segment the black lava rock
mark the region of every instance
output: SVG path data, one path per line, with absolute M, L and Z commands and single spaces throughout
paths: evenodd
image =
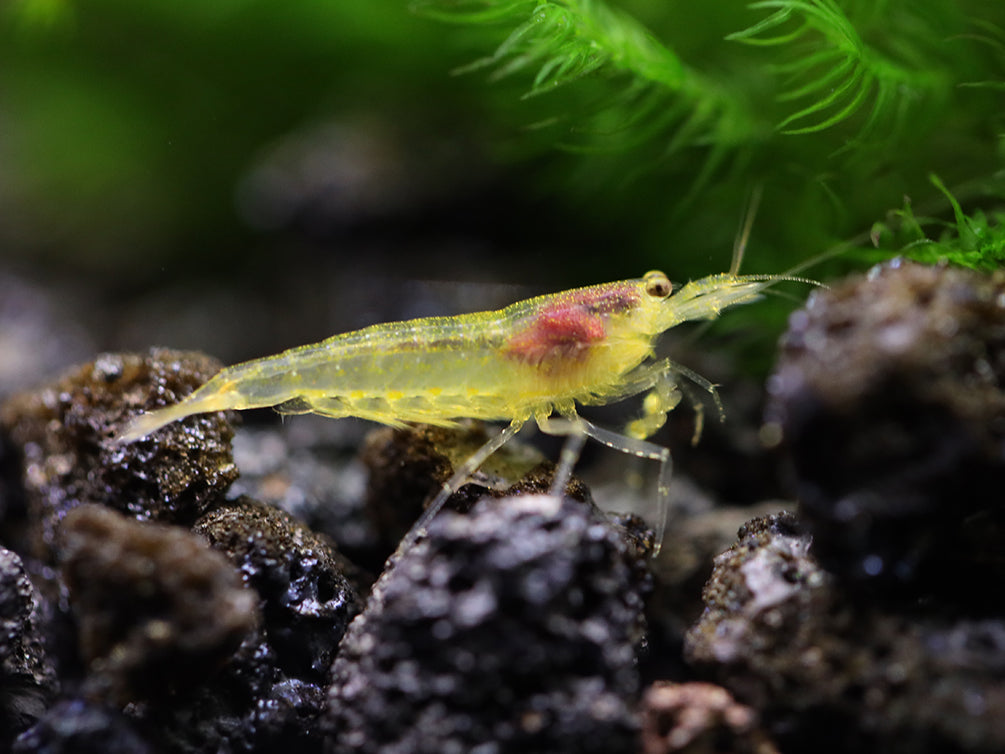
M 40 627 L 40 601 L 18 555 L 0 547 L 0 746 L 31 725 L 44 713 L 57 688 L 55 670 L 46 650 Z
M 325 536 L 316 534 L 284 512 L 246 497 L 225 504 L 199 519 L 193 529 L 228 557 L 260 599 L 264 619 L 263 630 L 282 670 L 293 677 L 326 685 L 336 649 L 351 620 L 361 610 L 361 601 L 346 575 L 353 570 Z
M 345 574 L 352 571 L 325 537 L 314 533 L 286 513 L 245 497 L 225 504 L 202 517 L 193 528 L 227 558 L 257 599 L 262 620 L 232 659 L 205 684 L 169 705 L 149 706 L 143 711 L 144 721 L 169 752 L 229 751 L 234 752 L 286 751 L 304 754 L 321 751 L 324 742 L 319 720 L 325 706 L 332 659 L 349 622 L 360 608 L 359 597 Z
M 541 495 L 483 501 L 466 516 L 445 511 L 430 524 L 426 537 L 400 555 L 398 562 L 379 579 L 366 610 L 350 627 L 334 666 L 327 721 L 331 753 L 392 751 L 437 753 L 482 750 L 500 752 L 635 752 L 638 724 L 634 709 L 639 683 L 636 660 L 643 629 L 643 596 L 649 587 L 644 555 L 618 530 L 581 503 Z
M 38 724 L 18 738 L 12 747 L 13 754 L 151 754 L 157 750 L 137 730 L 133 722 L 120 712 L 82 700 L 69 700 L 56 703 Z

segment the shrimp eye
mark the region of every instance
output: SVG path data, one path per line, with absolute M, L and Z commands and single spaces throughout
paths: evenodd
M 645 273 L 644 280 L 646 286 L 645 290 L 648 295 L 658 298 L 665 298 L 670 295 L 672 288 L 672 284 L 664 273 L 660 271 L 655 270 Z

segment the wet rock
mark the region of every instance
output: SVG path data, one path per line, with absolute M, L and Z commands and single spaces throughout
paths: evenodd
M 55 670 L 46 650 L 41 632 L 39 597 L 28 577 L 19 557 L 11 551 L 0 548 L 0 748 L 17 734 L 29 727 L 44 713 L 57 688 Z
M 68 700 L 55 704 L 36 725 L 17 739 L 12 750 L 14 754 L 146 754 L 159 750 L 147 742 L 128 718 L 120 712 L 82 700 Z
M 814 295 L 805 309 L 792 315 L 777 369 L 769 384 L 771 396 L 765 433 L 782 441 L 790 459 L 801 511 L 814 538 L 814 552 L 826 568 L 846 582 L 859 582 L 901 593 L 908 600 L 931 593 L 983 610 L 986 593 L 1005 578 L 1005 560 L 1000 555 L 1005 518 L 1005 391 L 1005 276 L 985 277 L 971 271 L 893 262 Z
M 701 597 L 702 588 L 710 575 L 715 557 L 735 541 L 737 529 L 753 517 L 777 513 L 785 503 L 770 501 L 753 507 L 722 506 L 683 518 L 670 527 L 653 569 L 659 585 L 658 597 L 672 604 L 673 610 L 690 626 L 700 615 L 704 607 Z
M 257 623 L 256 596 L 242 585 L 239 575 L 225 557 L 209 548 L 202 539 L 181 528 L 134 521 L 108 508 L 86 504 L 68 513 L 61 528 L 63 576 L 69 589 L 70 607 L 78 625 L 80 654 L 89 667 L 86 689 L 98 698 L 121 702 L 165 698 L 205 682 L 235 651 Z
M 196 523 L 194 530 L 208 540 L 214 548 L 224 553 L 262 600 L 264 620 L 263 630 L 282 670 L 294 677 L 326 684 L 336 648 L 349 623 L 361 608 L 360 599 L 346 575 L 355 573 L 355 568 L 340 555 L 331 542 L 278 509 L 246 498 L 230 502 L 204 516 Z
M 780 513 L 753 520 L 741 527 L 736 544 L 715 558 L 712 575 L 702 593 L 705 610 L 696 626 L 688 633 L 686 648 L 689 660 L 728 664 L 752 655 L 784 653 L 791 634 L 797 633 L 813 610 L 813 601 L 822 593 L 818 588 L 827 582 L 829 577 L 809 554 L 810 539 L 792 513 Z M 756 698 L 759 706 L 770 702 L 770 691 L 766 688 L 758 691 Z
M 738 528 L 753 516 L 774 514 L 785 505 L 780 502 L 769 501 L 753 507 L 723 506 L 677 518 L 669 527 L 658 556 L 651 564 L 654 578 L 654 591 L 647 604 L 648 650 L 646 661 L 640 667 L 644 684 L 665 679 L 681 680 L 691 678 L 693 674 L 683 661 L 683 636 L 703 612 L 704 606 L 701 596 L 703 586 L 711 574 L 715 557 L 735 541 Z M 681 488 L 680 480 L 675 478 L 674 484 Z
M 581 503 L 541 495 L 480 502 L 467 516 L 445 511 L 430 524 L 427 535 L 401 554 L 398 561 L 377 583 L 366 610 L 350 627 L 334 666 L 327 719 L 331 752 L 407 751 L 412 752 L 491 751 L 559 752 L 635 752 L 637 724 L 633 706 L 639 683 L 636 660 L 643 629 L 643 597 L 650 585 L 643 577 L 645 558 L 618 531 Z
M 212 505 L 238 474 L 229 448 L 232 432 L 222 413 L 201 415 L 170 425 L 155 436 L 128 445 L 113 446 L 110 440 L 128 416 L 178 401 L 216 372 L 220 364 L 202 355 L 156 349 L 145 355 L 105 354 L 50 385 L 12 398 L 0 407 L 0 426 L 21 455 L 23 487 L 35 529 L 33 539 L 36 555 L 51 560 L 54 537 L 60 521 L 68 512 L 82 503 L 102 503 L 138 518 L 188 524 Z
M 141 712 L 145 723 L 170 752 L 228 751 L 235 752 L 286 751 L 308 754 L 322 751 L 323 737 L 318 720 L 325 706 L 334 652 L 349 623 L 359 609 L 359 601 L 345 574 L 346 566 L 330 542 L 283 512 L 245 497 L 225 504 L 199 520 L 194 529 L 226 556 L 257 597 L 262 617 L 257 629 L 221 671 L 172 705 L 150 706 Z
M 261 629 L 248 638 L 230 662 L 205 683 L 169 704 L 148 705 L 134 710 L 148 738 L 158 742 L 158 751 L 192 754 L 203 752 L 235 752 L 286 751 L 306 754 L 321 753 L 323 741 L 318 724 L 318 716 L 325 706 L 325 685 L 292 678 L 282 671 L 278 657 Z
M 361 455 L 370 472 L 367 494 L 367 507 L 389 553 L 421 514 L 424 504 L 452 475 L 457 467 L 463 463 L 490 438 L 484 424 L 472 424 L 461 430 L 422 425 L 400 429 L 383 428 L 370 433 Z M 556 466 L 530 446 L 513 440 L 494 453 L 448 501 L 447 507 L 464 512 L 483 496 L 503 497 L 516 494 L 536 494 L 548 492 Z M 576 500 L 590 500 L 589 490 L 574 476 L 565 492 Z
M 683 752 L 687 754 L 715 754 L 720 751 L 738 754 L 777 754 L 778 750 L 759 726 L 756 711 L 737 702 L 725 689 L 711 684 L 695 682 L 683 684 L 660 682 L 647 689 L 642 701 L 642 754 L 668 754 L 672 752 Z
M 705 589 L 706 612 L 687 636 L 686 658 L 757 711 L 782 751 L 885 752 L 995 752 L 1005 749 L 1005 622 L 1001 618 L 973 621 L 929 611 L 896 612 L 883 605 L 859 601 L 821 568 L 809 552 L 809 538 L 788 514 L 753 520 L 740 531 L 738 542 L 716 560 L 715 570 Z

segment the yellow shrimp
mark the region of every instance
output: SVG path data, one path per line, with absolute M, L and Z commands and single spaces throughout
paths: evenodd
M 398 427 L 413 421 L 451 427 L 460 418 L 509 421 L 509 425 L 462 464 L 434 499 L 412 531 L 421 531 L 450 495 L 463 485 L 482 463 L 532 418 L 544 432 L 569 436 L 551 491 L 563 491 L 586 436 L 618 450 L 659 462 L 657 536 L 662 537 L 666 522 L 671 464 L 669 449 L 645 440 L 661 426 L 682 395 L 676 377 L 683 376 L 709 392 L 719 404 L 713 384 L 667 358 L 655 360 L 654 344 L 661 333 L 685 321 L 715 319 L 724 308 L 755 300 L 766 287 L 779 280 L 801 280 L 785 276 L 737 275 L 740 254 L 735 254 L 732 272 L 709 276 L 683 285 L 676 292 L 664 272 L 652 271 L 641 278 L 590 286 L 533 298 L 494 311 L 381 324 L 225 368 L 181 402 L 134 417 L 113 442 L 132 443 L 176 420 L 199 413 L 272 406 L 282 413 L 315 413 L 336 418 L 354 416 Z M 596 426 L 577 415 L 576 405 L 606 404 L 645 392 L 642 415 L 621 434 Z

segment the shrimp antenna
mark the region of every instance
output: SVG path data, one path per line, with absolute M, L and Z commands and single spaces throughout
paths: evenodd
M 734 277 L 739 277 L 739 272 L 763 193 L 763 184 L 758 184 L 751 191 L 734 244 L 733 253 L 729 274 Z M 749 281 L 762 280 L 768 282 L 798 282 L 820 287 L 827 287 L 816 281 L 811 279 L 800 277 L 795 274 L 802 270 L 839 253 L 841 249 L 837 248 L 816 256 L 800 264 L 781 274 L 743 275 L 744 279 Z
M 763 185 L 758 185 L 752 190 L 743 215 L 739 232 L 734 243 L 732 259 L 729 274 L 734 276 L 738 275 L 756 216 L 763 191 Z

